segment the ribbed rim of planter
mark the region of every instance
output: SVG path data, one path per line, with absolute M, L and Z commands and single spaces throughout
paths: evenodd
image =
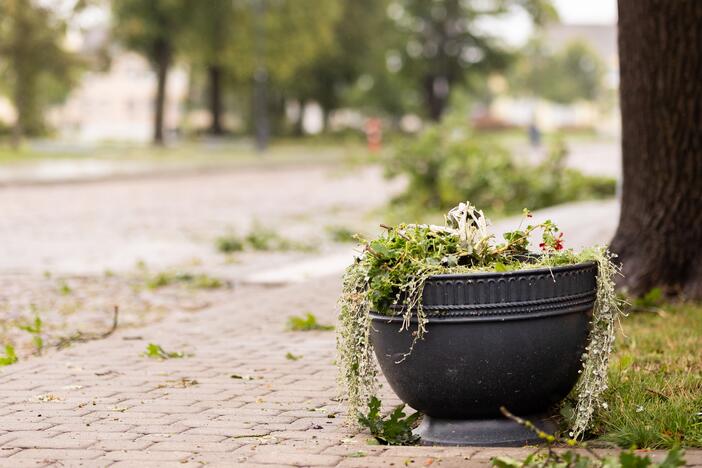
M 595 262 L 585 262 L 571 265 L 500 272 L 480 272 L 464 274 L 444 274 L 431 276 L 426 280 L 422 300 L 423 311 L 428 318 L 443 321 L 457 319 L 461 321 L 470 320 L 502 320 L 544 316 L 586 311 L 593 308 L 597 289 L 596 279 L 597 267 Z M 393 306 L 394 315 L 389 316 L 373 313 L 372 318 L 376 320 L 402 320 L 402 307 Z

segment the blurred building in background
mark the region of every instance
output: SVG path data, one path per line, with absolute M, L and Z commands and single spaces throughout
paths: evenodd
M 616 24 L 609 25 L 595 24 L 556 24 L 547 27 L 543 34 L 543 43 L 555 52 L 569 44 L 580 43 L 584 44 L 599 56 L 605 67 L 604 71 L 602 96 L 596 100 L 578 99 L 570 103 L 558 103 L 539 96 L 518 97 L 505 93 L 497 86 L 498 95 L 491 104 L 489 114 L 493 120 L 511 126 L 527 126 L 534 123 L 543 130 L 570 129 L 586 129 L 609 135 L 618 135 L 620 128 L 619 108 L 616 102 L 617 96 L 619 69 L 617 47 Z
M 94 142 L 115 140 L 135 142 L 148 142 L 152 137 L 152 124 L 154 117 L 153 95 L 156 84 L 155 74 L 144 57 L 132 52 L 118 52 L 112 59 L 109 69 L 105 71 L 89 72 L 83 76 L 81 82 L 71 93 L 65 103 L 52 109 L 49 114 L 49 120 L 60 136 L 67 139 L 88 142 Z M 174 68 L 169 75 L 167 98 L 165 109 L 165 130 L 171 133 L 177 131 L 182 115 L 182 108 L 187 93 L 188 73 L 182 68 Z

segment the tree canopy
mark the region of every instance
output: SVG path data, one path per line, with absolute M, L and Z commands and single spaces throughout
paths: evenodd
M 67 93 L 77 77 L 81 61 L 62 46 L 66 31 L 67 23 L 49 8 L 31 0 L 0 0 L 0 83 L 9 96 L 15 108 L 17 115 L 13 130 L 13 139 L 15 146 L 24 134 L 36 134 L 45 131 L 43 113 L 48 105 L 61 99 Z
M 533 40 L 523 48 L 522 52 L 510 75 L 510 84 L 513 92 L 520 94 L 526 94 L 535 95 L 559 103 L 567 104 L 579 99 L 586 100 L 596 100 L 601 92 L 605 67 L 602 58 L 583 41 L 572 41 L 556 51 L 550 50 L 541 40 Z

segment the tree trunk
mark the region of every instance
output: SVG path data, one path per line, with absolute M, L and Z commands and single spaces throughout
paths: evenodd
M 307 104 L 306 100 L 302 99 L 298 101 L 299 105 L 299 112 L 295 121 L 293 131 L 294 136 L 299 137 L 304 136 L 304 127 L 305 111 Z
M 16 115 L 14 124 L 12 128 L 11 145 L 14 150 L 18 149 L 22 141 L 24 134 L 24 119 L 25 105 L 23 101 L 24 95 L 23 84 L 19 79 L 15 79 L 14 87 L 15 87 L 13 94 L 14 95 L 13 102 L 13 107 L 14 105 Z
M 210 108 L 211 121 L 209 133 L 213 135 L 220 136 L 224 134 L 224 130 L 221 122 L 222 114 L 222 68 L 217 65 L 210 65 L 208 68 L 209 88 Z
M 694 0 L 667 2 L 656 0 L 619 0 L 619 51 L 620 55 L 623 171 L 623 194 L 619 225 L 611 247 L 622 263 L 624 276 L 620 283 L 634 294 L 642 294 L 655 287 L 662 287 L 670 293 L 680 293 L 691 298 L 702 298 L 702 105 L 702 2 Z
M 267 150 L 270 134 L 270 127 L 268 105 L 268 98 L 267 93 L 268 89 L 267 72 L 262 68 L 255 73 L 253 95 L 253 118 L 256 147 L 257 151 L 261 153 Z
M 164 41 L 159 41 L 156 45 L 155 64 L 157 79 L 157 90 L 155 103 L 154 122 L 154 135 L 153 140 L 154 144 L 161 146 L 164 144 L 164 121 L 168 73 L 171 59 L 171 49 L 169 44 Z
M 432 121 L 437 122 L 441 119 L 447 103 L 449 83 L 445 77 L 432 75 L 427 75 L 423 81 L 423 85 L 424 99 L 427 113 Z

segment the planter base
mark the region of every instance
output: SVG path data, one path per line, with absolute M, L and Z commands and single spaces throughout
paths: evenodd
M 420 444 L 425 445 L 471 446 L 520 446 L 540 443 L 541 441 L 535 433 L 512 421 L 504 418 L 489 419 L 455 420 L 432 418 L 425 415 L 421 424 L 413 431 L 421 437 Z M 541 416 L 528 416 L 523 419 L 531 421 L 540 429 L 550 433 L 555 431 L 556 425 L 551 421 Z

